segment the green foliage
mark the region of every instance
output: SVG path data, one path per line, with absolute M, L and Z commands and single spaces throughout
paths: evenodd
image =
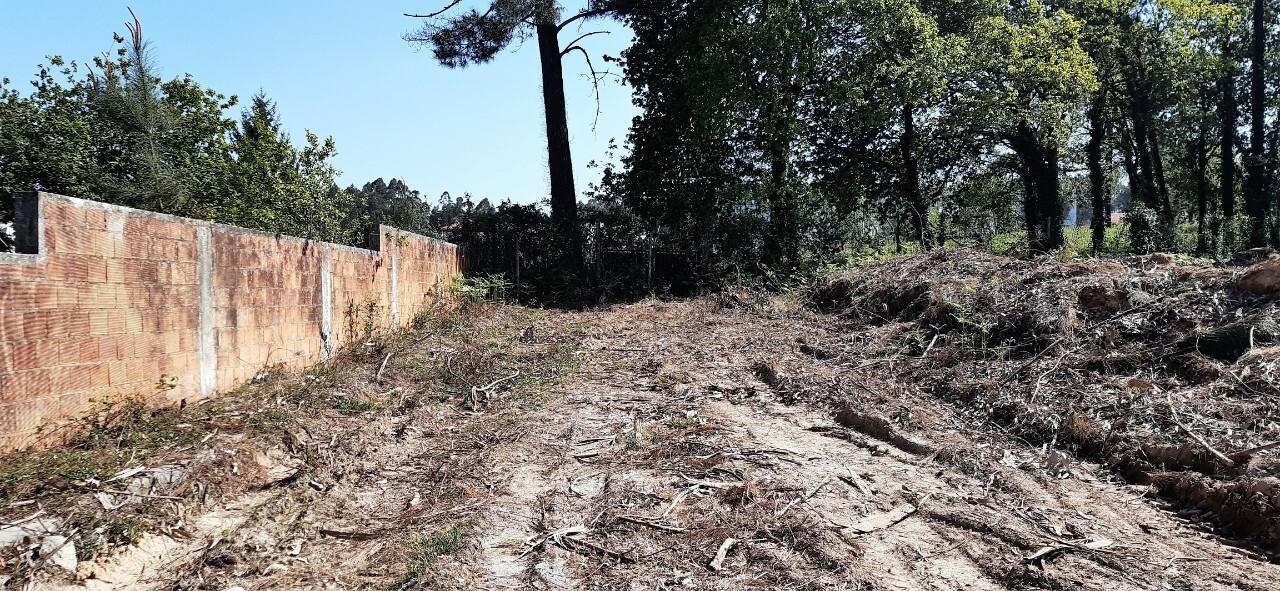
M 375 411 L 381 408 L 379 404 L 373 401 L 353 398 L 340 398 L 336 404 L 336 408 L 340 411 L 350 414 L 360 414 Z
M 161 212 L 202 218 L 246 227 L 335 242 L 354 242 L 361 227 L 351 223 L 352 194 L 338 190 L 333 180 L 338 173 L 330 162 L 335 152 L 334 142 L 307 132 L 304 146 L 296 147 L 282 131 L 274 103 L 259 93 L 237 122 L 224 115 L 238 100 L 202 87 L 189 75 L 165 81 L 156 76 L 154 54 L 143 36 L 139 21 L 128 22 L 129 38 L 116 36 L 117 50 L 94 59 L 90 67 L 55 56 L 40 68 L 29 94 L 18 93 L 7 79 L 0 86 L 0 194 L 24 190 L 44 190 Z M 10 200 L 1 198 L 0 224 L 12 217 Z
M 474 304 L 489 301 L 504 301 L 508 292 L 512 286 L 503 274 L 490 274 L 473 276 L 460 275 L 456 277 L 450 288 L 451 292 L 465 302 Z
M 1174 249 L 1222 258 L 1256 240 L 1260 222 L 1280 241 L 1280 127 L 1274 107 L 1280 91 L 1277 10 L 1264 10 L 1264 116 L 1231 114 L 1250 102 L 1251 3 L 1244 0 L 718 0 L 593 1 L 574 14 L 552 0 L 491 0 L 475 11 L 448 4 L 407 38 L 431 48 L 440 64 L 454 68 L 487 62 L 509 46 L 536 37 L 544 67 L 552 193 L 551 208 L 445 194 L 434 204 L 396 178 L 337 189 L 333 141 L 308 132 L 298 146 L 284 133 L 275 103 L 259 93 L 235 120 L 225 115 L 237 101 L 200 86 L 189 76 L 162 81 L 136 19 L 114 52 L 86 66 L 51 56 L 26 94 L 0 83 L 0 191 L 43 189 L 324 240 L 376 246 L 381 224 L 463 245 L 470 279 L 459 289 L 464 298 L 509 297 L 534 304 L 592 304 L 620 298 L 689 294 L 733 283 L 783 287 L 821 268 L 859 264 L 928 248 L 973 245 L 1015 255 L 1051 253 L 1062 258 Z M 619 17 L 631 28 L 635 40 L 618 58 L 640 113 L 583 205 L 575 205 L 567 141 L 554 135 L 560 59 L 589 52 L 560 34 L 593 17 Z M 1259 217 L 1255 165 L 1242 131 L 1256 120 L 1266 131 L 1266 211 Z M 347 314 L 353 334 L 371 335 L 378 324 L 374 309 L 358 306 Z M 1063 226 L 1072 211 L 1104 221 L 1091 231 Z M 1125 212 L 1129 220 L 1111 223 L 1111 212 Z
M 338 171 L 328 162 L 337 150 L 331 137 L 322 141 L 314 133 L 306 132 L 305 145 L 300 149 L 295 148 L 287 134 L 283 132 L 274 102 L 261 93 L 254 96 L 249 107 L 243 113 L 238 127 L 230 133 L 233 162 L 224 197 L 213 209 L 209 217 L 237 225 L 257 228 L 284 234 L 332 242 L 347 243 L 356 240 L 358 228 L 347 223 L 347 213 L 354 205 L 351 193 L 339 191 L 333 181 Z
M 58 495 L 75 490 L 73 483 L 107 478 L 130 462 L 142 461 L 151 454 L 172 445 L 195 443 L 207 433 L 203 428 L 185 422 L 179 410 L 149 408 L 136 398 L 97 401 L 91 410 L 82 417 L 59 429 L 71 439 L 64 445 L 47 449 L 15 451 L 0 456 L 0 503 Z M 55 437 L 59 433 L 45 433 L 49 437 Z
M 405 574 L 391 585 L 391 589 L 406 589 L 425 582 L 431 574 L 435 563 L 441 557 L 456 553 L 465 548 L 466 539 L 471 529 L 468 524 L 452 524 L 442 529 L 427 533 L 417 534 L 407 543 Z
M 1206 148 L 1218 144 L 1217 129 L 1238 129 L 1239 121 L 1222 122 L 1214 87 L 1228 65 L 1240 72 L 1238 58 L 1221 50 L 1244 35 L 1242 3 L 1205 0 L 975 0 L 823 0 L 800 2 L 665 0 L 637 5 L 625 15 L 637 38 L 621 59 L 641 112 L 629 134 L 624 158 L 608 167 L 592 196 L 653 248 L 678 252 L 690 260 L 698 286 L 709 287 L 744 274 L 770 278 L 829 264 L 852 264 L 937 245 L 972 244 L 1021 255 L 1048 252 L 1071 257 L 1094 251 L 1088 231 L 1062 227 L 1072 207 L 1089 218 L 1097 194 L 1101 250 L 1112 253 L 1197 248 L 1186 232 L 1205 234 L 1221 253 L 1237 247 L 1243 234 L 1232 222 L 1217 222 L 1219 156 Z M 1111 210 L 1136 216 L 1128 226 L 1109 224 Z M 1086 144 L 1096 147 L 1096 169 L 1088 168 Z M 1271 10 L 1266 30 L 1280 36 Z
M 352 301 L 348 302 L 344 315 L 347 325 L 348 334 L 353 335 L 359 340 L 367 342 L 373 338 L 381 322 L 381 306 L 376 296 L 370 295 L 360 302 Z

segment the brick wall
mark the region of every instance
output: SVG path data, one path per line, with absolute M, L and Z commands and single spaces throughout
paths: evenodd
M 279 364 L 297 369 L 325 359 L 332 351 L 372 327 L 380 329 L 403 324 L 444 295 L 444 288 L 460 270 L 456 246 L 383 226 L 378 251 L 310 241 L 44 193 L 30 193 L 16 197 L 18 254 L 0 254 L 0 449 L 36 444 L 38 431 L 90 410 L 94 400 L 135 396 L 161 402 L 199 399 L 243 383 L 265 368 Z

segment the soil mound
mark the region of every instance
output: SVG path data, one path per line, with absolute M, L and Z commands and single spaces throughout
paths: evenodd
M 1246 270 L 1177 265 L 1155 256 L 1065 264 L 1051 259 L 1019 260 L 961 249 L 914 256 L 832 277 L 811 287 L 807 301 L 814 310 L 840 318 L 858 338 L 857 358 L 908 359 L 897 379 L 953 403 L 1030 443 L 1064 449 L 1108 464 L 1131 483 L 1155 486 L 1162 494 L 1273 551 L 1280 549 L 1279 463 L 1269 459 L 1280 441 L 1280 314 L 1276 292 L 1262 289 L 1275 261 L 1266 261 Z

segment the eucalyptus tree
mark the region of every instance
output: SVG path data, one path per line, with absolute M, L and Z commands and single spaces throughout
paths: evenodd
M 1235 86 L 1231 72 L 1236 64 L 1222 62 L 1222 52 L 1231 53 L 1231 24 L 1238 13 L 1235 7 L 1208 0 L 1177 0 L 1168 2 L 1168 26 L 1164 32 L 1172 51 L 1165 65 L 1170 68 L 1177 83 L 1170 90 L 1170 109 L 1166 117 L 1165 136 L 1171 146 L 1185 146 L 1184 157 L 1172 159 L 1171 181 L 1177 184 L 1182 197 L 1179 207 L 1191 211 L 1196 228 L 1195 251 L 1208 254 L 1218 242 L 1223 209 L 1234 206 Z M 1211 171 L 1215 137 L 1218 142 L 1218 156 L 1220 195 L 1218 200 L 1209 199 L 1212 190 Z
M 1236 187 L 1237 173 L 1236 148 L 1238 117 L 1238 91 L 1235 80 L 1239 70 L 1239 62 L 1236 55 L 1236 44 L 1238 15 L 1231 11 L 1231 2 L 1225 2 L 1220 5 L 1229 10 L 1219 22 L 1217 27 L 1220 58 L 1217 90 L 1219 97 L 1219 179 L 1220 221 L 1215 224 L 1214 235 L 1220 237 L 1223 246 L 1229 246 L 1233 241 L 1234 220 L 1236 213 Z
M 867 183 L 866 173 L 876 176 L 866 194 L 894 196 L 877 204 L 894 221 L 895 232 L 904 213 L 912 238 L 925 249 L 942 240 L 943 211 L 937 208 L 939 228 L 931 227 L 931 217 L 956 175 L 978 152 L 969 132 L 953 120 L 954 101 L 965 93 L 957 92 L 955 72 L 965 60 L 969 43 L 964 34 L 971 20 L 949 1 L 873 0 L 832 4 L 831 19 L 823 36 L 831 48 L 820 63 L 820 83 L 807 116 L 811 124 L 815 181 L 824 186 L 833 197 Z M 851 157 L 854 168 L 839 165 Z
M 437 61 L 446 67 L 457 68 L 490 62 L 502 51 L 513 43 L 536 36 L 541 66 L 542 90 L 548 148 L 552 218 L 563 243 L 564 261 L 573 271 L 581 268 L 582 240 L 578 224 L 577 203 L 565 102 L 562 59 L 576 51 L 585 59 L 596 84 L 600 80 L 588 51 L 579 43 L 586 38 L 604 31 L 589 31 L 562 45 L 560 38 L 574 24 L 591 19 L 620 15 L 634 0 L 593 0 L 583 9 L 566 17 L 560 3 L 554 0 L 492 0 L 483 11 L 475 9 L 455 11 L 462 0 L 453 0 L 432 13 L 406 15 L 426 20 L 420 29 L 406 36 L 407 41 L 430 47 Z

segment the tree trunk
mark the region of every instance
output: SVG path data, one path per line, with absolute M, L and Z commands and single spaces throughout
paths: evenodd
M 789 73 L 784 76 L 769 77 L 769 82 L 783 98 L 769 103 L 765 111 L 764 149 L 770 163 L 770 183 L 768 197 L 770 213 L 769 228 L 766 237 L 765 261 L 784 268 L 791 268 L 799 262 L 799 234 L 796 195 L 790 183 L 790 174 L 793 138 L 791 128 L 800 97 L 803 74 Z
M 1095 256 L 1101 253 L 1105 245 L 1106 211 L 1109 200 L 1105 190 L 1105 176 L 1102 164 L 1103 148 L 1106 130 L 1105 113 L 1105 89 L 1098 89 L 1088 113 L 1089 123 L 1089 137 L 1086 149 L 1087 155 L 1090 186 L 1091 206 L 1093 214 L 1091 221 L 1091 234 L 1093 251 Z
M 1134 155 L 1134 147 L 1127 127 L 1122 125 L 1120 146 L 1123 157 L 1123 163 L 1128 181 L 1130 192 L 1130 200 L 1131 206 L 1135 199 L 1140 199 L 1137 193 L 1141 180 L 1136 165 Z
M 1046 240 L 1045 251 L 1061 248 L 1064 244 L 1063 223 L 1063 205 L 1060 192 L 1060 173 L 1059 150 L 1056 145 L 1047 145 L 1042 147 L 1042 161 L 1036 170 L 1037 184 L 1037 191 L 1041 208 L 1041 222 Z
M 1194 163 L 1195 169 L 1196 211 L 1196 225 L 1197 229 L 1196 254 L 1205 254 L 1208 250 L 1208 243 L 1206 229 L 1206 217 L 1208 205 L 1208 152 L 1206 136 L 1207 130 L 1202 126 L 1199 130 L 1197 136 L 1191 143 L 1191 156 L 1190 161 Z
M 1135 42 L 1133 64 L 1134 70 L 1126 80 L 1130 98 L 1128 105 L 1129 114 L 1132 125 L 1132 136 L 1134 151 L 1137 162 L 1139 183 L 1132 188 L 1140 203 L 1146 207 L 1156 211 L 1161 211 L 1156 188 L 1156 174 L 1152 156 L 1151 141 L 1154 137 L 1150 126 L 1151 116 L 1149 89 L 1146 83 L 1142 60 L 1143 56 L 1141 49 Z
M 1265 100 L 1265 81 L 1264 77 L 1265 53 L 1264 0 L 1254 0 L 1253 5 L 1251 52 L 1251 106 L 1250 111 L 1251 125 L 1249 158 L 1246 163 L 1247 175 L 1245 203 L 1250 222 L 1249 247 L 1264 247 L 1267 242 L 1266 222 L 1268 205 L 1264 179 L 1265 159 L 1264 136 Z
M 947 214 L 940 209 L 938 216 L 938 223 L 936 235 L 936 242 L 938 247 L 944 249 L 945 251 L 949 232 Z
M 798 246 L 795 239 L 794 218 L 794 201 L 791 197 L 787 176 L 789 165 L 789 147 L 775 138 L 770 151 L 770 184 L 768 197 L 770 210 L 769 231 L 765 254 L 767 260 L 784 267 L 790 266 L 798 255 Z
M 562 64 L 556 24 L 549 22 L 541 22 L 536 25 L 542 77 L 542 86 L 548 146 L 548 165 L 550 176 L 552 222 L 562 242 L 562 262 L 568 272 L 575 273 L 582 270 L 582 241 L 577 217 L 577 198 L 574 186 L 573 169 L 567 123 Z
M 930 247 L 928 236 L 928 212 L 920 190 L 919 175 L 919 165 L 915 149 L 915 136 L 914 105 L 907 101 L 902 107 L 903 129 L 900 146 L 903 169 L 903 183 L 902 190 L 905 204 L 910 210 L 913 236 L 918 242 L 922 251 L 928 251 Z
M 1040 140 L 1028 124 L 1023 121 L 1008 139 L 1011 148 L 1017 153 L 1023 164 L 1025 189 L 1024 212 L 1028 234 L 1029 249 L 1032 253 L 1047 252 L 1062 246 L 1064 241 L 1062 226 L 1063 218 L 1059 179 L 1058 148 Z
M 899 207 L 895 213 L 894 228 L 894 234 L 895 254 L 902 254 L 901 233 L 901 212 Z
M 1034 252 L 1039 251 L 1042 240 L 1040 236 L 1040 209 L 1034 181 L 1029 165 L 1024 162 L 1019 171 L 1022 177 L 1024 188 L 1023 211 L 1029 251 Z
M 1136 197 L 1143 206 L 1153 210 L 1158 210 L 1159 206 L 1156 194 L 1152 160 L 1149 142 L 1149 134 L 1145 116 L 1140 107 L 1135 106 L 1131 111 L 1131 118 L 1133 126 L 1132 138 L 1134 143 L 1134 150 L 1137 162 L 1138 180 L 1138 186 L 1134 188 Z
M 1163 165 L 1163 161 L 1159 144 L 1159 139 L 1152 125 L 1148 125 L 1149 145 L 1151 152 L 1152 169 L 1158 201 L 1162 235 L 1161 243 L 1173 241 L 1175 224 L 1168 186 Z M 1171 244 L 1162 244 L 1167 248 Z
M 1280 125 L 1275 125 L 1271 132 L 1268 145 L 1264 188 L 1272 207 L 1274 208 L 1274 220 L 1271 237 L 1273 247 L 1280 250 L 1280 194 L 1277 194 L 1277 173 L 1280 168 L 1280 153 Z
M 1229 247 L 1233 240 L 1231 229 L 1231 221 L 1235 214 L 1235 178 L 1236 174 L 1234 148 L 1234 140 L 1236 135 L 1237 111 L 1236 93 L 1233 74 L 1230 65 L 1232 57 L 1229 31 L 1225 31 L 1222 49 L 1223 62 L 1227 64 L 1218 82 L 1221 103 L 1219 111 L 1221 117 L 1220 126 L 1220 216 L 1221 220 L 1214 228 L 1215 234 L 1222 234 L 1222 244 Z M 1225 230 L 1220 225 L 1225 225 Z

